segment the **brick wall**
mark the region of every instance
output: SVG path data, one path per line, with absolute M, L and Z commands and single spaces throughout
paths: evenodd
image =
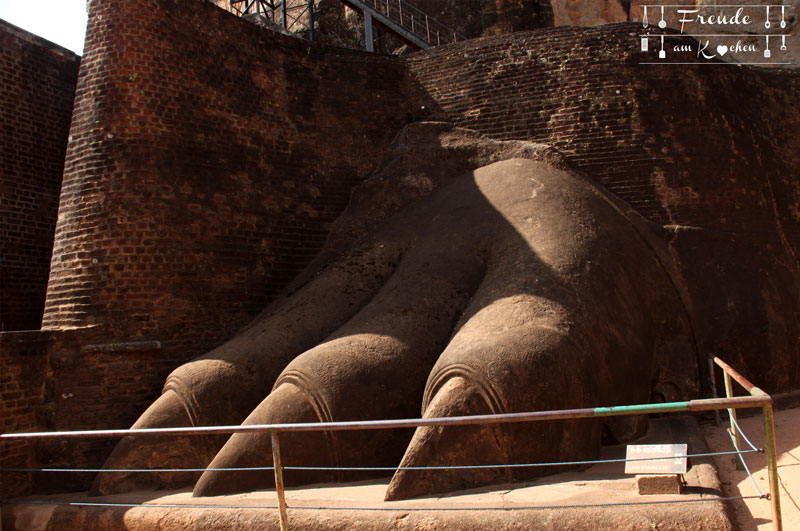
M 460 125 L 499 139 L 526 139 L 555 145 L 578 167 L 656 223 L 719 224 L 719 212 L 706 208 L 711 197 L 682 192 L 680 186 L 714 185 L 711 179 L 673 184 L 666 177 L 691 181 L 688 175 L 712 168 L 717 174 L 727 170 L 715 168 L 718 153 L 731 145 L 730 138 L 734 124 L 723 124 L 729 119 L 745 122 L 732 111 L 733 83 L 748 83 L 748 74 L 730 74 L 730 69 L 698 71 L 696 66 L 676 72 L 677 68 L 637 65 L 644 57 L 635 46 L 633 23 L 595 28 L 549 29 L 469 42 L 422 53 L 410 60 L 411 69 L 444 111 L 445 116 Z M 730 190 L 741 194 L 726 201 L 728 209 L 748 201 L 746 190 Z M 772 214 L 764 210 L 759 213 L 768 218 L 763 224 L 772 225 Z M 729 156 L 720 162 L 733 166 L 738 159 Z M 720 99 L 704 98 L 717 88 Z M 724 126 L 725 135 L 709 134 Z M 666 190 L 671 189 L 677 197 L 667 197 Z M 753 157 L 752 149 L 742 155 Z M 726 224 L 737 220 L 725 217 Z M 702 137 L 710 146 L 698 142 Z
M 44 383 L 46 372 L 47 348 L 51 338 L 39 332 L 7 332 L 0 335 L 0 433 L 39 431 L 39 416 L 44 400 Z M 30 468 L 38 466 L 33 445 L 25 441 L 1 441 L 0 446 L 0 468 Z M 23 495 L 31 492 L 32 478 L 30 473 L 20 473 L 2 472 L 0 484 L 0 497 Z
M 557 28 L 477 40 L 422 52 L 408 59 L 411 71 L 435 101 L 444 118 L 499 139 L 525 139 L 552 144 L 564 152 L 569 162 L 640 212 L 664 238 L 666 257 L 680 265 L 675 280 L 692 315 L 700 352 L 725 356 L 770 391 L 800 385 L 800 363 L 794 339 L 800 332 L 798 316 L 800 236 L 800 184 L 795 177 L 800 166 L 800 140 L 795 132 L 800 119 L 800 75 L 789 70 L 779 73 L 719 65 L 640 65 L 646 57 L 638 51 L 637 24 L 619 24 L 592 28 Z
M 91 429 L 127 428 L 157 396 L 164 378 L 174 367 L 174 361 L 164 354 L 161 343 L 155 342 L 102 343 L 108 335 L 103 326 L 69 330 L 10 332 L 0 334 L 0 433 L 10 433 Z M 36 442 L 4 441 L 0 444 L 0 468 L 94 468 L 99 467 L 118 440 L 113 439 L 44 439 Z M 1 472 L 0 477 L 0 497 L 20 496 L 32 492 L 85 491 L 93 477 L 92 473 L 33 473 Z
M 38 330 L 41 323 L 68 132 L 80 58 L 69 51 L 0 20 L 0 330 Z
M 194 0 L 96 0 L 90 4 L 90 17 L 67 158 L 44 321 L 45 328 L 109 324 L 109 340 L 160 339 L 177 363 L 220 341 L 256 314 L 320 249 L 330 224 L 346 205 L 352 187 L 370 173 L 395 133 L 415 116 L 415 107 L 404 98 L 405 72 L 401 60 L 346 50 L 322 48 L 257 27 L 205 2 Z
M 38 331 L 41 325 L 64 161 L 80 58 L 69 51 L 0 20 L 0 193 L 0 238 L 2 255 L 0 265 L 0 319 L 4 332 L 0 334 L 0 429 L 2 433 L 36 431 L 44 428 L 42 414 L 52 400 L 45 391 L 49 370 L 49 351 L 54 335 Z M 4 441 L 0 446 L 0 468 L 31 468 L 40 464 L 36 445 L 21 441 Z M 29 473 L 4 473 L 0 485 L 0 497 L 28 494 L 39 479 Z

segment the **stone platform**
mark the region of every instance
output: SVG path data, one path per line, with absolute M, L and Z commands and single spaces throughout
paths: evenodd
M 392 502 L 382 501 L 389 479 L 335 486 L 323 485 L 287 490 L 289 529 L 340 529 L 345 530 L 406 529 L 466 530 L 470 529 L 635 530 L 645 529 L 718 530 L 732 529 L 716 472 L 708 459 L 694 458 L 685 479 L 687 484 L 682 494 L 641 496 L 637 492 L 635 476 L 624 475 L 624 463 L 603 463 L 585 470 L 561 474 L 522 484 L 504 485 L 456 493 L 448 496 Z M 189 492 L 166 492 L 160 491 L 89 498 L 84 492 L 19 499 L 2 507 L 2 530 L 88 530 L 279 529 L 277 499 L 273 491 L 263 491 L 231 496 L 192 498 Z M 706 446 L 697 426 L 686 419 L 674 418 L 670 421 L 658 420 L 642 443 L 688 442 L 690 453 L 706 452 Z M 624 446 L 604 448 L 603 459 L 624 458 Z

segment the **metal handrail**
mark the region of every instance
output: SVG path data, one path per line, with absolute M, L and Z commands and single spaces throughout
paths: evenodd
M 773 401 L 769 395 L 745 378 L 729 365 L 717 357 L 712 357 L 711 361 L 723 370 L 727 401 L 736 399 L 733 392 L 732 379 L 738 383 L 753 397 L 766 397 L 770 400 L 762 406 L 765 434 L 765 447 L 770 489 L 770 497 L 773 522 L 773 530 L 782 531 L 782 518 L 780 505 L 779 480 L 777 470 L 777 455 L 774 426 Z M 728 408 L 731 424 L 730 431 L 733 436 L 735 449 L 740 451 L 741 445 L 741 440 L 737 422 L 735 408 Z M 712 384 L 715 380 L 712 365 L 711 370 Z
M 385 16 L 431 46 L 451 43 L 466 39 L 459 35 L 456 31 L 423 12 L 414 6 L 403 0 L 366 0 L 367 5 L 371 4 L 376 12 Z
M 124 429 L 102 430 L 83 430 L 0 434 L 0 439 L 29 438 L 106 438 L 149 435 L 200 435 L 254 432 L 272 432 L 345 431 L 357 430 L 411 428 L 425 426 L 473 425 L 552 420 L 559 420 L 687 411 L 705 411 L 730 408 L 762 407 L 773 402 L 770 396 L 744 396 L 732 398 L 702 399 L 680 402 L 545 411 L 465 416 L 359 421 L 315 422 L 284 424 L 261 424 L 195 427 Z
M 373 9 L 375 13 L 381 15 L 431 46 L 446 44 L 465 39 L 454 30 L 404 0 L 362 0 L 363 4 Z M 300 19 L 309 8 L 309 4 L 305 2 L 290 5 L 290 0 L 240 0 L 235 2 L 230 0 L 227 4 L 229 11 L 239 16 L 254 14 L 265 16 L 273 22 L 279 24 L 274 13 L 279 10 L 289 18 L 288 12 L 295 10 L 303 10 L 298 16 L 293 18 L 292 24 L 283 24 L 286 29 L 291 30 L 295 24 L 299 24 L 302 29 L 310 30 L 310 26 Z
M 0 439 L 77 438 L 138 436 L 149 435 L 194 435 L 251 432 L 269 432 L 271 437 L 276 490 L 280 509 L 281 529 L 288 529 L 288 523 L 280 453 L 279 432 L 335 431 L 407 428 L 425 426 L 467 425 L 590 418 L 656 413 L 706 411 L 754 407 L 762 407 L 766 437 L 765 448 L 769 473 L 770 495 L 774 530 L 782 531 L 774 429 L 773 400 L 768 394 L 756 387 L 729 366 L 717 358 L 712 361 L 723 369 L 726 380 L 727 397 L 654 404 L 647 404 L 516 413 L 447 417 L 361 421 L 321 422 L 315 423 L 242 425 L 170 428 L 155 428 L 22 433 L 0 434 Z M 733 397 L 728 381 L 732 377 L 750 392 L 751 396 Z M 741 451 L 737 442 L 736 452 Z

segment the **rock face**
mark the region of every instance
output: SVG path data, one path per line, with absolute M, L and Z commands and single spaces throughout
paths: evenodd
M 455 30 L 464 37 L 468 38 L 509 33 L 529 29 L 553 26 L 553 8 L 548 0 L 467 0 L 463 1 L 453 0 L 423 0 L 416 3 L 422 11 L 436 18 Z
M 611 23 L 629 21 L 629 14 L 630 3 L 619 0 L 602 0 L 587 2 L 580 0 L 551 0 L 555 26 L 569 25 L 582 26 L 596 26 Z

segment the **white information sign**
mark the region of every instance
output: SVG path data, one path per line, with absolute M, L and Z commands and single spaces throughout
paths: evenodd
M 687 470 L 687 444 L 657 444 L 653 445 L 627 445 L 625 473 L 630 474 L 684 474 Z

